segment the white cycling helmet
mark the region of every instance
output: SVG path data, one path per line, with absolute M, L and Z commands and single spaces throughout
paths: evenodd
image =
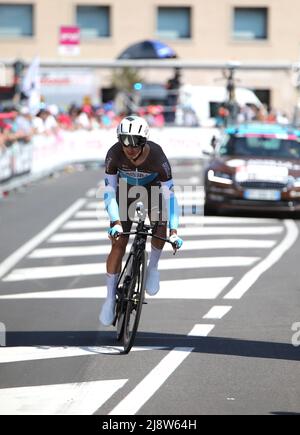
M 122 145 L 126 147 L 130 146 L 133 147 L 143 147 L 146 143 L 149 136 L 149 127 L 147 122 L 142 118 L 138 116 L 132 115 L 128 116 L 121 121 L 117 128 L 117 132 L 118 138 Z

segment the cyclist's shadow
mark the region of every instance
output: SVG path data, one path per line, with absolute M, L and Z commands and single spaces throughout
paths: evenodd
M 146 332 L 140 331 L 137 336 L 133 347 L 141 347 L 159 349 L 164 352 L 176 349 L 183 352 L 190 351 L 191 347 L 194 353 L 219 355 L 238 356 L 250 358 L 257 358 L 292 361 L 300 361 L 300 349 L 288 343 L 280 343 L 250 340 L 234 338 L 214 337 L 196 337 L 178 334 Z M 101 331 L 21 331 L 7 332 L 6 341 L 6 347 L 24 346 L 41 347 L 81 347 L 85 349 L 96 347 L 107 347 L 111 354 L 120 353 L 119 347 L 121 344 L 116 339 L 116 333 L 114 330 L 110 331 Z

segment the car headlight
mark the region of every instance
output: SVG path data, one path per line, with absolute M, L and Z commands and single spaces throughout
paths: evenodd
M 218 172 L 212 171 L 214 170 L 209 170 L 208 173 L 208 180 L 215 183 L 226 184 L 230 185 L 234 183 L 233 182 L 230 174 L 225 173 L 217 171 Z

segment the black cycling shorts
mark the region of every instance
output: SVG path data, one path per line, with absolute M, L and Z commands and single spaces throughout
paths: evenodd
M 158 189 L 154 192 L 151 187 L 160 187 L 157 185 L 150 185 L 143 189 L 137 189 L 137 195 L 133 198 L 129 197 L 130 187 L 127 192 L 127 197 L 124 198 L 124 192 L 123 194 L 123 198 L 120 198 L 119 189 L 117 192 L 117 199 L 121 220 L 122 227 L 124 232 L 130 232 L 132 227 L 133 221 L 135 217 L 136 204 L 139 202 L 143 203 L 146 215 L 148 216 L 151 223 L 153 226 L 157 221 L 159 226 L 167 226 L 167 212 L 164 200 L 161 193 L 158 193 Z

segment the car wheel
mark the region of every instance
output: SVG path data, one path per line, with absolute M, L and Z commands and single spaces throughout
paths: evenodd
M 218 214 L 217 209 L 213 207 L 208 204 L 205 203 L 204 206 L 204 216 L 216 216 Z

